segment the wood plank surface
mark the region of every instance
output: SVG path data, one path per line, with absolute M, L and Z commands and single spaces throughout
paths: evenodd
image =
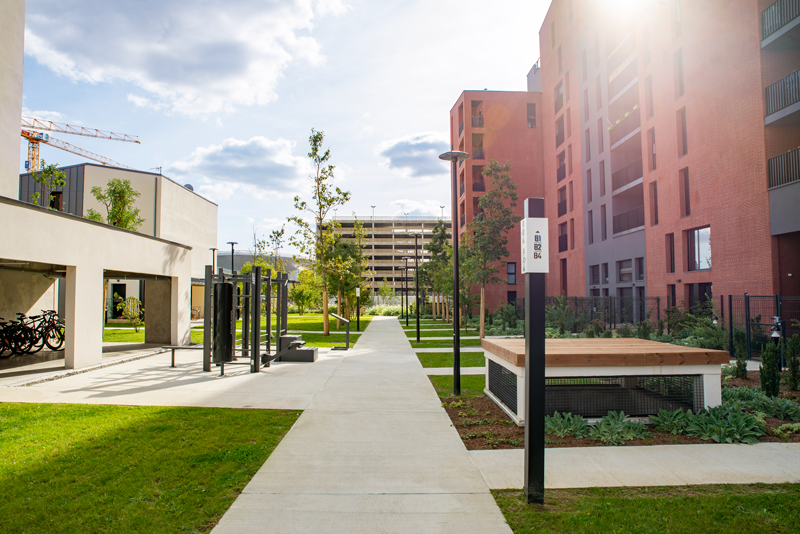
M 687 347 L 634 338 L 576 338 L 572 339 L 546 339 L 546 367 L 622 366 L 677 365 L 692 365 L 725 364 L 730 360 L 729 353 L 725 351 Z M 525 339 L 481 339 L 481 348 L 519 367 L 525 367 Z

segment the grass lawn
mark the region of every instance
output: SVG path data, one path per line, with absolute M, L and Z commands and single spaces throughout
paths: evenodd
M 140 329 L 138 333 L 131 329 L 113 329 L 108 328 L 104 329 L 103 342 L 145 343 L 145 335 L 144 330 Z M 202 329 L 191 329 L 191 343 L 203 343 L 203 333 Z M 241 338 L 240 334 L 237 338 Z
M 416 353 L 423 367 L 429 368 L 442 367 L 452 367 L 453 363 L 453 353 Z M 467 352 L 460 355 L 462 367 L 485 367 L 485 358 L 483 353 L 471 353 Z
M 416 349 L 433 348 L 453 348 L 453 342 L 444 340 L 440 341 L 425 341 L 423 340 L 418 343 L 414 341 L 410 340 L 411 342 L 412 348 Z M 480 347 L 480 339 L 460 339 L 460 347 Z
M 214 408 L 138 407 L 55 404 L 25 404 L 3 403 L 0 408 L 0 514 L 3 532 L 149 532 L 209 532 L 298 418 L 300 411 L 245 410 Z
M 420 332 L 420 338 L 433 337 L 452 337 L 452 330 L 428 331 L 422 330 Z M 407 337 L 411 339 L 416 339 L 416 329 L 405 330 Z
M 288 330 L 313 331 L 323 331 L 323 316 L 320 314 L 307 314 L 301 316 L 294 314 L 288 314 Z M 360 320 L 362 332 L 369 324 L 373 317 L 362 315 Z M 335 332 L 336 320 L 331 317 L 329 323 L 331 333 Z M 355 331 L 356 323 L 356 317 L 352 316 L 350 324 L 351 333 Z M 272 315 L 272 321 L 273 329 L 276 323 L 276 316 Z M 343 322 L 340 333 L 344 333 L 346 328 Z M 262 325 L 266 324 L 265 319 L 262 319 Z
M 461 397 L 479 397 L 484 395 L 483 391 L 485 387 L 486 381 L 485 375 L 461 375 Z M 431 381 L 439 397 L 442 398 L 453 397 L 453 377 L 445 375 L 432 375 L 428 377 Z
M 527 505 L 521 490 L 492 490 L 495 498 L 511 528 L 517 534 L 533 532 L 642 533 L 648 532 L 675 533 L 735 532 L 740 533 L 782 533 L 797 532 L 800 524 L 800 484 L 771 485 L 755 484 L 643 488 L 604 488 L 546 491 L 544 507 Z

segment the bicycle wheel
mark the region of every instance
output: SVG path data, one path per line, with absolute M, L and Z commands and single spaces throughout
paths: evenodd
M 43 330 L 30 327 L 29 326 L 28 331 L 31 337 L 31 343 L 28 352 L 32 354 L 37 353 L 43 349 L 45 345 L 45 333 Z
M 9 344 L 8 344 L 4 335 L 0 333 L 0 359 L 5 359 L 11 357 L 13 353 Z
M 54 351 L 60 350 L 63 345 L 64 340 L 63 329 L 60 325 L 51 324 L 48 327 L 44 337 L 44 341 L 48 348 Z
M 19 329 L 14 332 L 10 338 L 8 338 L 13 353 L 18 355 L 27 353 L 32 345 L 33 341 L 31 334 L 27 329 Z

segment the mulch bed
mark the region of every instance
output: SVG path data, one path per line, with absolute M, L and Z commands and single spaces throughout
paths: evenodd
M 727 386 L 731 387 L 750 386 L 760 386 L 760 371 L 748 371 L 746 379 L 733 378 L 727 382 Z M 782 397 L 788 398 L 796 401 L 800 401 L 800 392 L 796 391 L 790 391 L 788 385 L 785 383 L 788 373 L 784 371 L 781 376 L 780 395 Z
M 446 411 L 468 450 L 509 449 L 524 448 L 524 428 L 518 427 L 508 415 L 487 396 L 468 398 L 443 398 L 442 401 Z M 648 439 L 636 439 L 625 442 L 625 446 L 691 444 L 716 443 L 712 441 L 689 436 L 660 433 L 648 428 L 651 435 Z M 577 439 L 570 437 L 561 438 L 546 433 L 546 447 L 596 447 L 609 446 L 599 440 Z M 793 421 L 766 418 L 767 434 L 758 439 L 762 442 L 779 442 L 800 443 L 800 434 L 790 434 L 787 440 L 774 436 L 773 430 L 782 425 Z M 728 382 L 728 386 L 732 387 L 760 385 L 759 371 L 749 371 L 747 380 L 733 379 Z M 789 392 L 787 386 L 781 385 L 781 396 L 800 401 L 800 392 Z

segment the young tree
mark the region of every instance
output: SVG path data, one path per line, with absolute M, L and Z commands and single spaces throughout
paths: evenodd
M 86 218 L 98 222 L 133 231 L 137 231 L 144 221 L 139 215 L 141 210 L 133 207 L 136 199 L 142 195 L 132 187 L 130 181 L 114 178 L 108 181 L 106 190 L 98 186 L 92 187 L 91 194 L 102 204 L 106 207 L 107 215 L 105 221 L 101 214 L 93 209 L 87 210 Z
M 138 333 L 140 327 L 143 323 L 142 319 L 142 315 L 145 311 L 139 299 L 131 296 L 124 299 L 116 293 L 114 293 L 114 298 L 120 300 L 116 307 L 118 311 L 120 311 L 123 318 L 133 325 L 135 332 Z
M 393 287 L 389 284 L 387 279 L 388 278 L 384 277 L 378 288 L 378 296 L 381 297 L 383 304 L 389 303 L 393 303 L 393 299 L 395 296 L 395 291 Z
M 481 173 L 490 180 L 490 185 L 485 194 L 479 198 L 478 205 L 480 210 L 474 222 L 469 225 L 472 235 L 470 251 L 471 260 L 475 262 L 474 282 L 480 286 L 480 339 L 485 336 L 485 289 L 487 285 L 499 282 L 498 271 L 504 265 L 509 253 L 507 246 L 508 242 L 508 232 L 519 223 L 522 217 L 513 213 L 518 197 L 516 185 L 509 174 L 512 168 L 509 162 L 501 164 L 493 157 Z
M 269 235 L 268 241 L 271 253 L 271 259 L 275 266 L 276 270 L 278 269 L 278 265 L 280 264 L 285 272 L 285 267 L 283 259 L 279 255 L 285 232 L 285 225 L 282 225 L 279 230 L 273 230 Z
M 312 199 L 310 203 L 303 200 L 298 195 L 294 199 L 294 206 L 298 211 L 311 214 L 313 222 L 309 222 L 299 216 L 291 216 L 288 220 L 298 226 L 297 232 L 288 241 L 300 250 L 322 281 L 323 329 L 326 336 L 330 334 L 328 311 L 328 277 L 329 263 L 328 256 L 335 241 L 334 228 L 336 221 L 326 221 L 330 210 L 350 200 L 350 193 L 332 185 L 334 177 L 334 166 L 329 164 L 331 156 L 329 148 L 322 153 L 324 134 L 312 129 L 309 139 L 311 149 L 308 155 L 315 169 L 313 176 Z
M 434 293 L 434 298 L 438 301 L 440 296 L 444 297 L 447 293 L 445 288 L 448 281 L 444 275 L 446 270 L 451 270 L 451 257 L 452 251 L 448 249 L 450 245 L 446 225 L 441 219 L 434 228 L 432 233 L 431 240 L 425 245 L 425 249 L 430 252 L 431 259 L 422 266 L 425 272 L 426 278 Z M 443 321 L 445 319 L 444 310 L 442 310 Z M 452 278 L 450 278 L 448 283 L 452 284 Z M 436 319 L 436 312 L 434 311 L 434 319 Z
M 41 171 L 32 170 L 31 177 L 35 182 L 43 185 L 43 189 L 46 191 L 47 203 L 49 207 L 54 197 L 52 190 L 57 187 L 63 187 L 66 183 L 66 174 L 62 171 L 58 169 L 58 164 L 52 164 L 48 165 L 43 159 L 41 162 Z M 37 192 L 31 195 L 31 203 L 38 206 L 41 195 Z

